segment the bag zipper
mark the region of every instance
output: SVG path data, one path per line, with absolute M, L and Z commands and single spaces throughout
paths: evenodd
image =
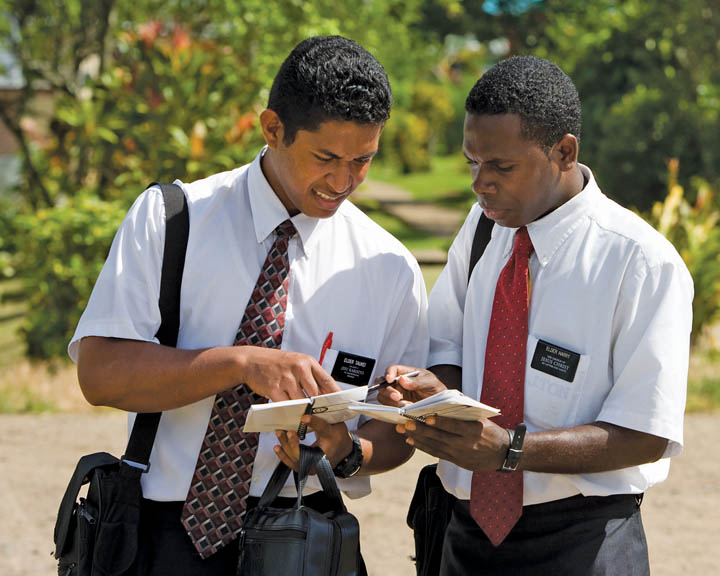
M 293 539 L 304 540 L 306 539 L 306 531 L 298 529 L 291 529 L 285 528 L 277 529 L 265 527 L 261 530 L 248 529 L 247 531 L 243 529 L 241 533 L 241 546 L 247 540 L 253 540 L 254 534 L 261 534 L 264 539 L 280 539 L 289 537 Z
M 91 525 L 95 525 L 97 521 L 88 511 L 86 502 L 85 498 L 80 498 L 80 503 L 79 503 L 77 515 L 79 519 L 83 518 Z

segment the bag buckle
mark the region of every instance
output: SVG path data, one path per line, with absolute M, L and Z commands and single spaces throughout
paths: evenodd
M 128 459 L 124 454 L 120 459 L 121 462 L 131 467 L 136 468 L 142 470 L 142 473 L 147 473 L 150 468 L 150 463 L 145 464 Z

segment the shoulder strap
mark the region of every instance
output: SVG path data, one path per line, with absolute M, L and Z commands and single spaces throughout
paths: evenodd
M 489 219 L 483 212 L 478 222 L 473 240 L 468 273 L 468 284 L 475 266 L 483 254 L 491 238 L 492 229 L 494 225 L 494 221 Z
M 180 315 L 180 295 L 189 231 L 189 217 L 187 201 L 182 188 L 174 184 L 153 182 L 150 186 L 156 185 L 160 187 L 164 199 L 166 228 L 160 288 L 159 305 L 161 316 L 161 324 L 156 335 L 161 344 L 174 347 L 177 345 Z M 137 414 L 123 460 L 127 464 L 147 470 L 151 452 L 162 412 Z

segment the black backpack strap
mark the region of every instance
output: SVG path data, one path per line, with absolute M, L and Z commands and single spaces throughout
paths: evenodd
M 180 295 L 189 231 L 189 217 L 187 201 L 182 188 L 175 184 L 154 182 L 148 187 L 156 185 L 160 187 L 164 199 L 166 228 L 160 288 L 159 305 L 161 316 L 161 324 L 156 335 L 161 344 L 173 347 L 177 346 L 180 318 Z M 127 464 L 147 471 L 151 452 L 162 412 L 138 414 L 135 421 L 123 460 Z
M 468 271 L 468 284 L 475 266 L 483 254 L 491 238 L 492 229 L 494 225 L 494 221 L 488 218 L 483 211 L 478 222 L 473 240 Z

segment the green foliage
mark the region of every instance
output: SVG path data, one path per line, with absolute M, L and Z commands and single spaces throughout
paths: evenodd
M 692 343 L 696 342 L 703 333 L 705 327 L 714 325 L 720 318 L 720 225 L 720 209 L 711 189 L 706 183 L 699 182 L 696 202 L 692 204 L 684 198 L 684 189 L 677 183 L 678 161 L 674 160 L 670 162 L 670 182 L 668 195 L 663 203 L 656 203 L 647 220 L 672 242 L 679 252 L 693 277 L 695 292 L 693 303 L 693 320 Z
M 413 27 L 419 17 L 420 0 L 319 0 L 311 3 L 294 0 L 133 0 L 34 0 L 0 0 L 0 13 L 9 16 L 0 22 L 0 47 L 14 55 L 27 82 L 16 99 L 0 103 L 0 117 L 21 142 L 22 166 L 19 212 L 23 213 L 17 246 L 0 245 L 0 271 L 23 278 L 23 295 L 31 306 L 23 328 L 29 356 L 60 356 L 85 303 L 122 213 L 149 181 L 179 179 L 190 181 L 244 164 L 253 157 L 263 142 L 256 117 L 266 102 L 271 82 L 283 59 L 300 40 L 316 34 L 342 34 L 359 42 L 376 55 L 391 76 L 396 105 L 387 132 L 395 141 L 385 145 L 401 156 L 409 170 L 428 163 L 436 129 L 449 114 L 442 90 L 431 82 L 416 83 L 417 75 L 430 70 L 433 47 L 422 44 Z M 8 229 L 10 220 L 0 217 L 0 232 Z
M 18 245 L 20 257 L 17 264 L 23 281 L 23 294 L 27 304 L 27 311 L 22 329 L 26 343 L 28 356 L 46 358 L 65 355 L 68 344 L 107 254 L 107 250 L 125 211 L 118 202 L 108 202 L 89 195 L 79 195 L 56 207 L 41 209 L 34 213 L 22 215 L 18 221 Z
M 583 107 L 583 129 L 580 159 L 593 168 L 604 191 L 623 204 L 647 210 L 664 196 L 666 158 L 677 157 L 684 169 L 679 181 L 688 191 L 693 176 L 699 176 L 717 188 L 720 184 L 720 131 L 714 129 L 720 118 L 720 46 L 717 41 L 720 28 L 720 13 L 716 0 L 668 0 L 663 2 L 600 0 L 589 2 L 582 0 L 498 0 L 491 2 L 425 0 L 420 28 L 427 37 L 436 41 L 466 35 L 476 39 L 491 61 L 513 54 L 532 54 L 553 60 L 572 77 L 579 91 Z M 477 77 L 482 70 L 466 68 L 468 74 Z
M 405 107 L 400 107 L 393 112 L 392 119 L 388 123 L 383 134 L 383 157 L 397 164 L 403 173 L 423 172 L 429 170 L 435 141 L 454 117 L 454 111 L 447 92 L 443 85 L 424 82 L 418 82 L 413 87 L 409 104 Z

